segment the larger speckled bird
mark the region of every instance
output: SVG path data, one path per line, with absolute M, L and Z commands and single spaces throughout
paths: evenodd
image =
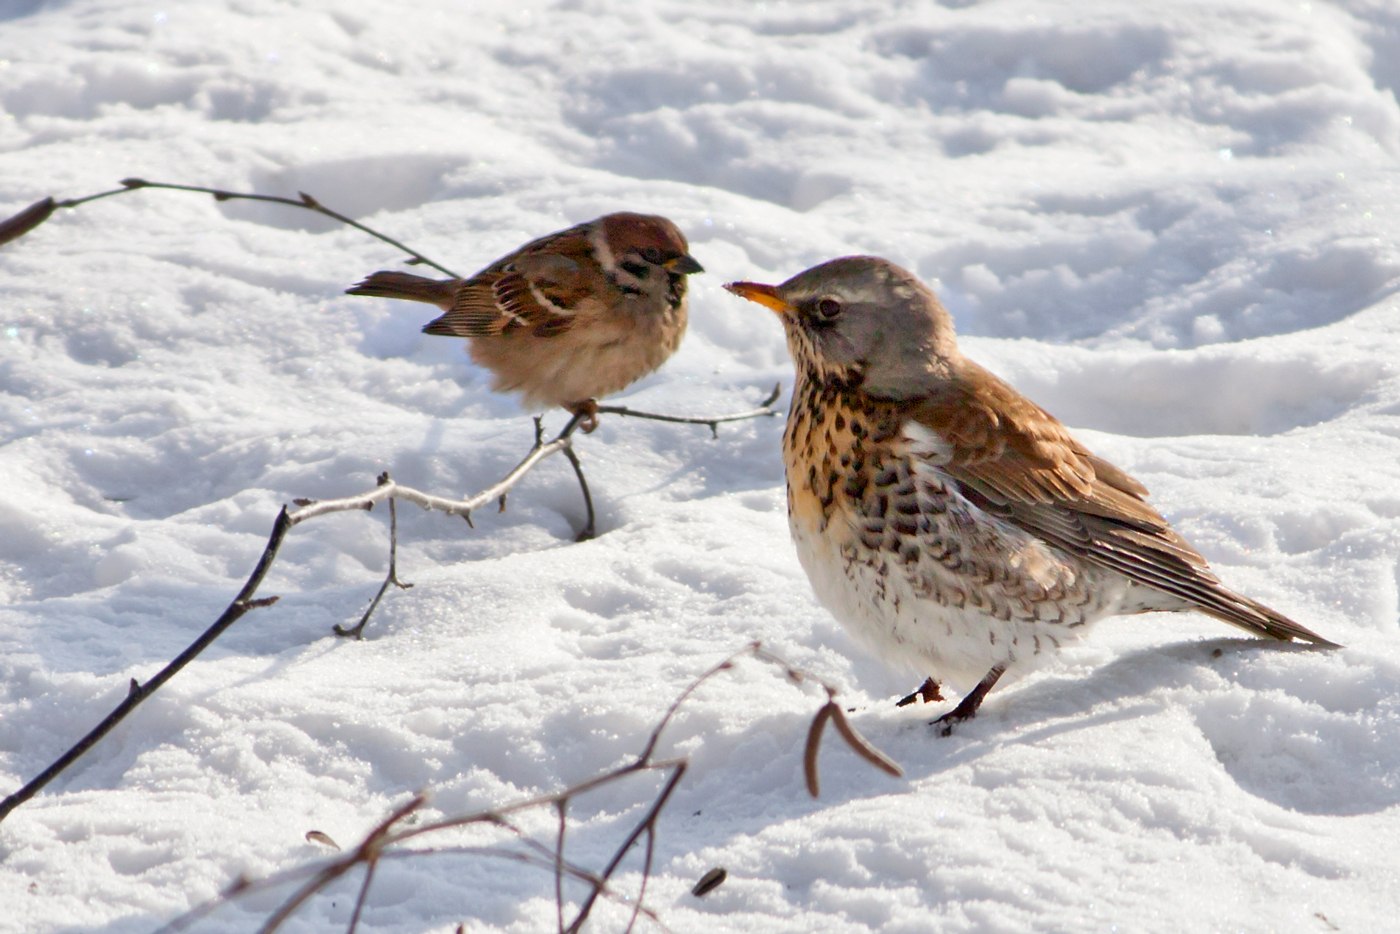
M 965 693 L 959 705 L 936 721 L 948 725 L 971 717 L 1004 672 L 1079 637 L 1104 617 L 1158 611 L 1199 611 L 1262 637 L 1336 645 L 1265 605 L 1224 587 L 1201 556 L 1148 504 L 1144 485 L 1082 446 L 1053 416 L 959 352 L 950 315 L 916 276 L 884 259 L 858 256 L 827 261 L 776 286 L 736 281 L 725 288 L 778 312 L 798 374 L 784 440 L 790 529 L 800 560 L 821 602 L 851 633 L 889 660 L 914 668 L 929 680 L 903 701 L 940 699 L 941 681 Z

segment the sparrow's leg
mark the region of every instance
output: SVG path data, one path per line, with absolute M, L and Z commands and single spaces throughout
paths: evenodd
M 929 676 L 916 691 L 904 697 L 896 703 L 896 707 L 903 707 L 919 701 L 930 703 L 944 700 L 940 684 Z
M 930 725 L 944 724 L 940 734 L 946 736 L 951 735 L 953 724 L 973 718 L 984 699 L 1005 671 L 1005 665 L 997 665 L 990 670 L 973 690 L 968 693 L 953 710 L 935 719 Z

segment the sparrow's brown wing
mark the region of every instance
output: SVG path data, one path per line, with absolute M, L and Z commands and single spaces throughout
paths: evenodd
M 597 289 L 597 277 L 590 269 L 594 263 L 586 229 L 583 225 L 538 239 L 459 284 L 452 308 L 423 329 L 426 333 L 473 337 L 498 335 L 519 327 L 537 336 L 546 337 L 562 333 L 572 326 L 577 305 Z
M 1210 570 L 1207 563 L 1146 501 L 1147 489 L 1124 472 L 1090 453 L 1052 416 L 982 368 L 970 363 L 962 378 L 919 403 L 911 415 L 914 422 L 943 443 L 926 455 L 932 464 L 956 481 L 984 511 L 1010 522 L 1057 547 L 1119 573 L 1132 580 L 1178 598 L 1222 620 L 1255 633 L 1281 639 L 1295 638 L 1326 645 L 1333 644 L 1275 611 L 1225 588 Z

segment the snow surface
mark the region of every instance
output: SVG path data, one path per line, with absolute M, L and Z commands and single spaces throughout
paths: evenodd
M 906 769 L 893 780 L 828 739 L 819 801 L 802 791 L 801 742 L 823 694 L 748 660 L 701 688 L 663 738 L 662 753 L 689 755 L 692 767 L 662 819 L 647 901 L 673 931 L 1371 931 L 1393 928 L 1400 889 L 1400 581 L 1400 315 L 1400 8 L 1385 0 L 1058 3 L 1053 0 L 768 2 L 418 2 L 398 8 L 369 0 L 0 0 L 0 212 L 105 189 L 126 176 L 318 198 L 467 273 L 532 237 L 617 208 L 662 212 L 680 223 L 709 274 L 693 279 L 692 328 L 677 356 L 620 400 L 647 409 L 708 414 L 747 407 L 790 371 L 777 322 L 719 288 L 735 277 L 774 281 L 845 252 L 879 253 L 919 271 L 946 297 L 969 350 L 1150 486 L 1157 504 L 1231 583 L 1349 647 L 1332 653 L 1255 643 L 1202 616 L 1152 616 L 1107 623 L 1053 666 L 991 697 L 979 718 L 945 740 L 892 700 L 916 685 L 862 653 L 814 603 L 784 527 L 778 418 L 707 430 L 612 419 L 580 443 L 606 534 L 571 544 L 582 511 L 566 462 L 549 460 L 474 531 L 443 515 L 401 510 L 401 574 L 417 586 L 388 595 L 362 643 L 335 639 L 329 627 L 354 620 L 385 573 L 388 535 L 384 510 L 322 518 L 292 531 L 263 591 L 283 599 L 246 617 L 72 769 L 0 825 L 0 930 L 147 932 L 231 884 L 327 859 L 309 829 L 349 846 L 419 788 L 432 792 L 431 817 L 554 791 L 635 756 L 665 706 L 699 673 L 754 638 L 839 688 L 857 727 Z M 420 335 L 421 309 L 340 294 L 363 274 L 401 261 L 394 249 L 308 212 L 153 190 L 66 211 L 0 252 L 0 783 L 6 793 L 36 774 L 214 620 L 251 571 L 282 502 L 368 491 L 381 469 L 423 490 L 465 494 L 505 473 L 531 441 L 529 414 L 486 388 L 456 342 Z M 373 931 L 546 931 L 556 924 L 552 873 L 489 857 L 441 855 L 384 864 L 361 923 Z M 596 870 L 656 792 L 650 777 L 573 802 L 567 854 Z M 360 878 L 352 875 L 292 918 L 289 932 L 344 926 Z M 227 904 L 196 929 L 245 932 L 267 917 L 286 889 Z M 729 879 L 702 900 L 689 887 L 714 865 Z M 629 909 L 605 904 L 592 929 L 619 930 Z M 640 882 L 639 852 L 617 878 L 624 894 Z M 525 819 L 548 842 L 552 814 Z

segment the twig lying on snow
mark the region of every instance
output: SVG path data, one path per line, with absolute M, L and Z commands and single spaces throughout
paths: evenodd
M 222 896 L 172 921 L 163 931 L 178 931 L 233 898 L 309 876 L 269 917 L 260 931 L 271 934 L 305 902 L 359 865 L 366 867 L 348 930 L 353 934 L 371 889 L 375 869 L 382 859 L 448 854 L 470 853 L 514 860 L 552 871 L 559 931 L 578 932 L 601 897 L 632 904 L 632 913 L 626 929 L 630 931 L 642 915 L 660 925 L 660 918 L 645 905 L 646 887 L 650 877 L 660 817 L 688 767 L 689 757 L 657 758 L 656 753 L 663 732 L 687 700 L 708 681 L 746 656 L 777 665 L 794 684 L 814 679 L 827 692 L 827 701 L 814 718 L 803 757 L 808 789 L 816 797 L 816 750 L 824 723 L 831 719 L 856 754 L 898 778 L 903 772 L 858 733 L 835 703 L 836 688 L 805 674 L 755 642 L 707 670 L 688 685 L 664 712 L 638 755 L 626 763 L 557 792 L 467 814 L 448 817 L 413 827 L 404 827 L 405 820 L 425 805 L 429 797 L 421 792 L 374 827 L 358 845 L 316 867 L 302 868 L 254 882 L 240 880 Z M 567 808 L 575 798 L 641 772 L 659 772 L 666 775 L 661 787 L 601 870 L 595 873 L 568 860 L 564 852 Z M 472 825 L 487 825 L 507 830 L 525 850 L 496 847 L 405 847 L 406 843 Z M 627 854 L 645 836 L 639 891 L 630 899 L 615 890 L 611 881 Z M 558 827 L 551 845 L 533 838 L 512 820 L 513 815 L 548 807 L 558 814 Z M 570 923 L 565 924 L 564 878 L 582 882 L 589 888 Z

